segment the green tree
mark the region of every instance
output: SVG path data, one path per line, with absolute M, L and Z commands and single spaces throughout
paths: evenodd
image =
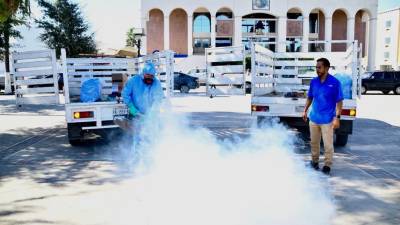
M 23 13 L 21 14 L 29 15 L 30 13 L 30 0 L 0 0 L 0 21 L 1 23 L 5 21 L 10 17 L 14 15 L 18 12 Z
M 22 37 L 19 31 L 16 30 L 15 27 L 21 25 L 28 25 L 27 20 L 30 14 L 30 0 L 0 0 L 0 59 L 5 61 L 5 66 L 6 72 L 10 71 L 9 59 L 10 53 L 10 48 L 12 47 L 10 43 L 10 38 L 21 39 Z
M 94 33 L 89 33 L 89 26 L 82 15 L 78 4 L 73 3 L 69 0 L 57 0 L 51 3 L 45 0 L 38 0 L 38 3 L 44 14 L 43 18 L 35 20 L 39 27 L 45 31 L 40 36 L 40 38 L 49 48 L 56 49 L 57 55 L 60 55 L 61 48 L 65 48 L 68 56 L 71 57 L 75 57 L 81 54 L 92 54 L 97 52 L 96 45 L 94 39 Z
M 136 38 L 136 34 L 134 32 L 135 29 L 134 28 L 130 28 L 127 33 L 126 44 L 126 46 L 133 47 L 137 46 L 137 40 L 134 38 Z

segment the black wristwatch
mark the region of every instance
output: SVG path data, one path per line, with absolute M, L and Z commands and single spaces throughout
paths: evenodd
M 336 118 L 339 119 L 341 118 L 341 115 L 336 115 Z

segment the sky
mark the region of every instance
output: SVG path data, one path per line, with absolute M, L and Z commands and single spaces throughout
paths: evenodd
M 72 0 L 79 3 L 84 16 L 89 23 L 90 27 L 90 31 L 95 33 L 96 42 L 99 48 L 104 51 L 108 49 L 119 49 L 125 46 L 126 33 L 130 27 L 140 27 L 140 0 L 115 0 L 111 1 L 107 0 Z M 37 28 L 32 19 L 31 28 L 21 27 L 19 29 L 22 33 L 23 39 L 13 41 L 18 46 L 16 51 L 44 49 L 45 45 L 41 43 L 38 37 L 42 30 Z M 33 2 L 32 11 L 32 18 L 40 18 L 42 15 L 41 11 L 34 0 Z
M 85 17 L 89 23 L 91 31 L 95 33 L 96 42 L 101 50 L 106 51 L 109 49 L 118 49 L 124 47 L 126 34 L 127 30 L 131 27 L 140 27 L 140 0 L 113 0 L 111 4 L 109 0 L 72 0 L 75 2 L 79 3 Z M 30 29 L 21 27 L 20 29 L 24 38 L 25 39 L 16 41 L 14 42 L 20 46 L 16 49 L 17 51 L 42 49 L 46 47 L 38 40 L 38 36 L 41 31 L 35 27 L 33 22 Z M 379 0 L 379 11 L 383 11 L 391 8 L 400 7 L 400 0 Z M 33 0 L 34 5 L 32 6 L 33 17 L 41 17 L 41 12 Z

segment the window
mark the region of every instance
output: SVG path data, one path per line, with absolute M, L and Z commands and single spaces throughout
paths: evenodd
M 385 22 L 385 26 L 387 29 L 391 28 L 391 21 L 389 20 Z
M 385 40 L 385 44 L 388 45 L 391 43 L 391 38 L 390 37 L 386 37 Z
M 302 43 L 302 39 L 300 38 L 288 38 L 285 40 L 289 43 L 286 44 L 286 52 L 300 52 L 301 50 Z
M 232 46 L 232 38 L 217 38 L 216 41 L 216 47 L 219 47 Z
M 400 80 L 400 72 L 396 71 L 398 72 L 394 72 L 394 76 L 396 80 Z
M 311 13 L 309 19 L 309 33 L 319 33 L 319 26 L 318 13 Z
M 384 77 L 384 76 L 383 72 L 378 72 L 374 73 L 371 77 L 371 79 L 383 79 Z
M 205 15 L 197 15 L 194 20 L 193 27 L 194 33 L 210 33 L 211 31 L 211 22 L 209 18 Z
M 389 59 L 390 57 L 390 53 L 388 52 L 384 52 L 384 57 L 385 59 Z
M 386 72 L 384 75 L 384 79 L 387 80 L 393 80 L 394 78 L 394 73 L 392 72 Z

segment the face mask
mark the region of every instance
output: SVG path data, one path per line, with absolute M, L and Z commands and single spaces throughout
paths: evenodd
M 143 80 L 145 84 L 150 85 L 153 83 L 154 79 L 152 78 L 144 78 L 144 80 Z

